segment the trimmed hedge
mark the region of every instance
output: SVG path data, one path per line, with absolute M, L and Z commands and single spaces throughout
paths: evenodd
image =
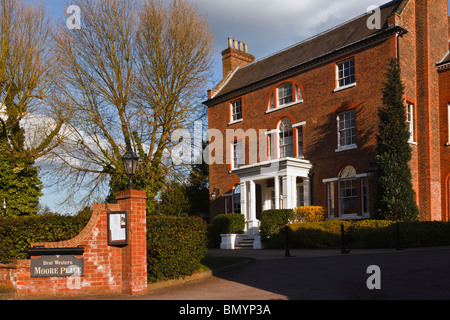
M 270 210 L 265 210 L 261 213 L 260 226 L 260 234 L 262 239 L 265 240 L 271 238 L 277 231 L 281 227 L 283 227 L 293 220 L 295 216 L 295 213 L 293 209 L 272 209 Z
M 27 259 L 30 243 L 37 242 L 54 242 L 68 240 L 74 237 L 80 233 L 86 225 L 89 220 L 88 218 L 82 218 L 75 216 L 35 216 L 19 217 L 0 219 L 0 263 L 8 263 L 16 259 Z
M 300 222 L 312 222 L 325 221 L 327 216 L 327 214 L 325 208 L 321 206 L 300 206 L 302 207 L 297 207 L 295 210 L 295 219 Z
M 242 233 L 245 227 L 245 219 L 244 215 L 237 213 L 229 213 L 227 214 L 220 214 L 214 217 L 212 225 L 208 225 L 208 233 L 207 231 L 208 239 L 208 248 L 219 248 L 221 240 L 220 234 L 229 234 Z
M 342 245 L 341 230 L 341 224 L 344 224 L 345 241 L 345 245 L 354 248 L 395 248 L 397 244 L 397 239 L 396 224 L 394 221 L 382 220 L 368 220 L 350 221 L 328 220 L 329 221 L 316 222 L 294 223 L 289 225 L 289 242 L 291 248 L 338 248 Z M 399 222 L 400 246 L 402 247 L 446 246 L 450 244 L 450 223 L 438 222 Z M 270 239 L 266 240 L 266 245 L 270 248 L 284 248 L 285 242 L 285 235 L 284 231 L 281 227 Z
M 201 219 L 197 217 L 154 216 L 147 216 L 147 243 L 148 281 L 153 282 L 163 280 L 174 279 L 190 275 L 199 268 L 201 259 L 206 255 L 207 250 L 206 223 Z
M 216 232 L 223 234 L 233 234 L 243 232 L 245 225 L 245 219 L 244 215 L 236 213 L 230 213 L 226 214 L 220 214 L 216 216 L 213 220 L 213 224 L 216 229 Z

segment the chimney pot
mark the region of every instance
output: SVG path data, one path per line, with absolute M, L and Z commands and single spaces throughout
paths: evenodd
M 232 48 L 233 46 L 233 38 L 232 37 L 228 37 L 228 48 Z
M 253 62 L 256 58 L 254 56 L 248 53 L 248 45 L 242 41 L 240 41 L 231 37 L 228 37 L 228 48 L 222 51 L 222 56 L 223 78 L 227 77 L 232 71 L 236 70 L 236 68 L 241 67 Z

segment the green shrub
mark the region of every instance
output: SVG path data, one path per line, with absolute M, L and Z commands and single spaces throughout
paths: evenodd
M 289 242 L 291 248 L 338 248 L 342 245 L 341 230 L 341 224 L 344 224 L 345 238 L 345 245 L 350 248 L 395 248 L 397 245 L 397 239 L 396 222 L 388 220 L 367 220 L 349 221 L 330 220 L 319 222 L 298 222 L 289 225 Z M 399 234 L 400 246 L 404 248 L 411 247 L 438 246 L 446 246 L 450 245 L 450 224 L 442 222 L 420 222 L 399 222 Z M 285 234 L 283 229 L 279 228 L 266 243 L 267 247 L 272 248 L 284 248 L 285 244 Z
M 208 248 L 215 248 L 219 247 L 221 239 L 220 234 L 227 234 L 242 233 L 245 227 L 245 219 L 244 215 L 236 213 L 230 213 L 226 214 L 220 214 L 214 217 L 212 225 L 208 226 Z
M 342 246 L 341 229 L 341 224 L 343 224 L 346 235 L 346 240 L 349 240 L 348 233 L 350 229 L 351 223 L 347 221 L 332 221 L 308 222 L 297 222 L 289 225 L 289 244 L 291 248 L 336 248 Z M 285 244 L 285 232 L 281 227 L 266 244 L 269 248 L 284 248 Z
M 25 259 L 29 257 L 27 251 L 30 247 L 30 243 L 37 242 L 54 242 L 68 240 L 73 238 L 81 232 L 86 225 L 89 219 L 75 216 L 37 216 L 19 217 L 0 219 L 0 262 L 5 263 L 11 262 L 15 259 Z
M 445 246 L 450 245 L 450 224 L 442 222 L 418 221 L 412 222 L 399 222 L 399 239 L 401 247 L 414 247 L 437 246 Z M 365 248 L 382 248 L 395 247 L 397 244 L 397 236 L 396 223 L 393 221 L 379 220 L 372 220 L 376 227 L 372 228 L 360 228 L 356 223 L 354 232 L 355 246 Z
M 220 214 L 216 216 L 213 220 L 213 224 L 216 231 L 222 234 L 231 234 L 240 233 L 244 231 L 245 225 L 245 219 L 244 215 L 236 213 L 230 213 L 226 214 Z
M 300 222 L 312 222 L 325 221 L 327 216 L 327 214 L 325 208 L 321 206 L 300 206 L 302 207 L 297 207 L 295 210 L 295 219 Z
M 203 220 L 197 217 L 152 216 L 147 216 L 147 250 L 148 272 L 148 280 L 151 282 L 170 279 L 174 279 L 190 275 L 200 267 L 200 261 L 205 255 L 207 251 L 206 224 Z
M 293 209 L 273 209 L 269 210 L 262 211 L 260 222 L 260 232 L 261 238 L 265 241 L 271 237 L 276 233 L 279 228 L 284 226 L 294 219 L 295 213 Z

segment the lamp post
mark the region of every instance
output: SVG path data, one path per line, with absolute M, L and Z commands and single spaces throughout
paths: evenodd
M 123 155 L 122 159 L 124 166 L 126 175 L 127 173 L 129 180 L 128 190 L 132 190 L 133 188 L 133 184 L 132 179 L 135 174 L 136 174 L 138 162 L 139 159 L 130 148 L 128 151 Z
M 6 218 L 6 199 L 4 198 L 3 204 L 3 208 L 4 218 Z

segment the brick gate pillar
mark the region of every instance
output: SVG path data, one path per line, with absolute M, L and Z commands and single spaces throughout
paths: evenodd
M 146 191 L 127 190 L 116 193 L 116 199 L 121 211 L 128 211 L 128 222 L 129 228 L 128 241 L 128 245 L 123 248 L 122 255 L 122 261 L 123 265 L 122 272 L 122 292 L 130 294 L 142 294 L 147 292 L 147 257 L 146 224 Z

